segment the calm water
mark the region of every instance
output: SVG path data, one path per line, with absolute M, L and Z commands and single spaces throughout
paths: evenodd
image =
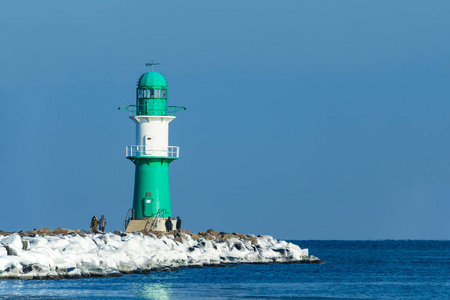
M 0 299 L 49 299 L 70 298 L 77 299 L 100 298 L 121 299 L 130 298 L 153 299 L 195 299 L 199 298 L 230 299 L 242 298 L 253 299 L 279 299 L 283 298 L 294 299 L 420 299 L 450 299 L 450 241 L 292 241 L 304 248 L 310 248 L 310 253 L 322 259 L 326 264 L 258 265 L 240 265 L 220 268 L 215 267 L 196 269 L 182 269 L 175 271 L 155 272 L 145 275 L 140 274 L 128 275 L 118 278 L 95 278 L 53 281 L 30 281 L 12 280 L 0 281 Z

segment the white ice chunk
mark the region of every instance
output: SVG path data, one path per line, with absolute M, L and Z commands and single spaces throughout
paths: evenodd
M 118 235 L 110 233 L 104 234 L 89 234 L 85 236 L 78 235 L 21 237 L 17 235 L 11 235 L 4 237 L 0 237 L 0 251 L 0 278 L 52 278 L 90 276 L 99 276 L 116 275 L 120 272 L 135 272 L 161 268 L 187 266 L 196 266 L 232 263 L 255 263 L 292 262 L 309 260 L 308 249 L 302 249 L 297 245 L 283 241 L 278 241 L 270 236 L 251 237 L 255 245 L 248 240 L 237 238 L 230 238 L 222 242 L 202 238 L 195 240 L 189 235 L 182 233 L 176 238 L 172 235 L 164 236 L 157 239 L 155 235 L 147 236 L 140 233 Z

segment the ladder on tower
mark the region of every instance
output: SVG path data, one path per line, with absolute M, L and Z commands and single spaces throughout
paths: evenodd
M 164 218 L 166 213 L 167 213 L 166 209 L 160 209 L 149 219 L 147 219 L 147 222 L 144 228 L 144 230 L 147 230 L 147 226 L 150 222 L 151 218 L 153 218 L 153 219 L 150 225 L 149 231 L 153 231 L 157 229 L 158 225 L 159 219 Z

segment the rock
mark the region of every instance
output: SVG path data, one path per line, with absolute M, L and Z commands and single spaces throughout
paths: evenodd
M 17 256 L 18 254 L 16 250 L 12 247 L 9 245 L 4 245 L 4 246 L 7 251 L 7 255 L 10 256 Z
M 191 235 L 191 232 L 188 230 L 183 230 L 185 229 L 181 230 L 181 232 L 186 234 Z
M 0 266 L 0 278 L 39 279 L 55 279 L 106 276 L 118 276 L 122 273 L 147 273 L 153 270 L 174 270 L 181 267 L 193 267 L 214 266 L 241 263 L 297 263 L 301 262 L 320 263 L 319 259 L 308 255 L 308 249 L 302 249 L 294 244 L 276 240 L 269 236 L 261 236 L 259 239 L 252 235 L 241 235 L 245 238 L 239 238 L 239 234 L 218 233 L 209 228 L 206 232 L 190 235 L 182 232 L 174 231 L 170 233 L 158 233 L 160 240 L 151 232 L 122 233 L 86 234 L 70 232 L 66 236 L 22 238 L 18 234 L 1 237 L 0 254 L 2 258 Z M 53 233 L 62 232 L 63 228 L 57 228 Z M 38 252 L 39 256 L 34 257 L 34 251 Z
M 232 238 L 234 238 L 236 237 L 231 234 L 227 233 L 226 233 L 222 235 L 219 235 L 219 241 L 222 242 L 228 240 Z
M 206 243 L 205 239 L 201 238 L 198 240 L 198 244 L 197 244 L 199 248 L 204 248 L 206 247 Z
M 220 234 L 216 232 L 212 229 L 209 229 L 205 232 L 217 238 L 219 235 Z
M 322 261 L 318 258 L 312 255 L 310 256 L 309 257 L 309 261 L 315 263 L 322 263 Z
M 71 232 L 74 232 L 71 230 L 67 229 L 63 229 L 60 227 L 59 227 L 53 231 L 54 234 L 59 235 L 65 235 Z
M 232 235 L 235 235 L 233 236 L 237 237 L 241 239 L 244 239 L 246 237 L 242 234 L 241 234 L 233 232 Z
M 26 250 L 30 248 L 29 247 L 30 244 L 28 240 L 22 240 L 22 250 Z
M 38 229 L 34 229 L 31 233 L 36 234 L 38 234 L 42 236 L 51 235 L 53 235 L 53 232 L 48 228 L 42 228 Z
M 242 250 L 244 248 L 242 242 L 238 241 L 240 242 L 236 242 L 233 246 L 238 250 Z
M 146 236 L 155 237 L 157 236 L 153 233 L 148 231 L 143 230 L 145 231 L 142 231 L 142 234 Z
M 213 235 L 207 234 L 204 236 L 205 239 L 210 240 L 215 240 L 215 237 Z
M 246 235 L 248 236 L 245 236 L 244 240 L 246 241 L 250 241 L 252 245 L 254 245 L 258 244 L 258 240 L 255 236 L 251 235 Z
M 271 249 L 274 251 L 279 253 L 284 256 L 285 256 L 287 252 L 286 253 L 286 249 L 282 248 L 278 248 L 280 249 Z

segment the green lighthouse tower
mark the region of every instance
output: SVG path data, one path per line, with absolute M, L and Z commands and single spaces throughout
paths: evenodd
M 136 104 L 118 108 L 129 111 L 129 117 L 136 125 L 136 144 L 126 147 L 126 157 L 135 164 L 135 179 L 133 203 L 133 208 L 129 210 L 124 223 L 124 228 L 127 232 L 145 230 L 165 231 L 165 220 L 172 215 L 169 184 L 169 166 L 171 162 L 179 158 L 179 146 L 169 146 L 169 123 L 175 119 L 177 111 L 186 107 L 168 106 L 168 91 L 166 79 L 161 73 L 151 71 L 144 74 L 138 80 L 136 92 Z

